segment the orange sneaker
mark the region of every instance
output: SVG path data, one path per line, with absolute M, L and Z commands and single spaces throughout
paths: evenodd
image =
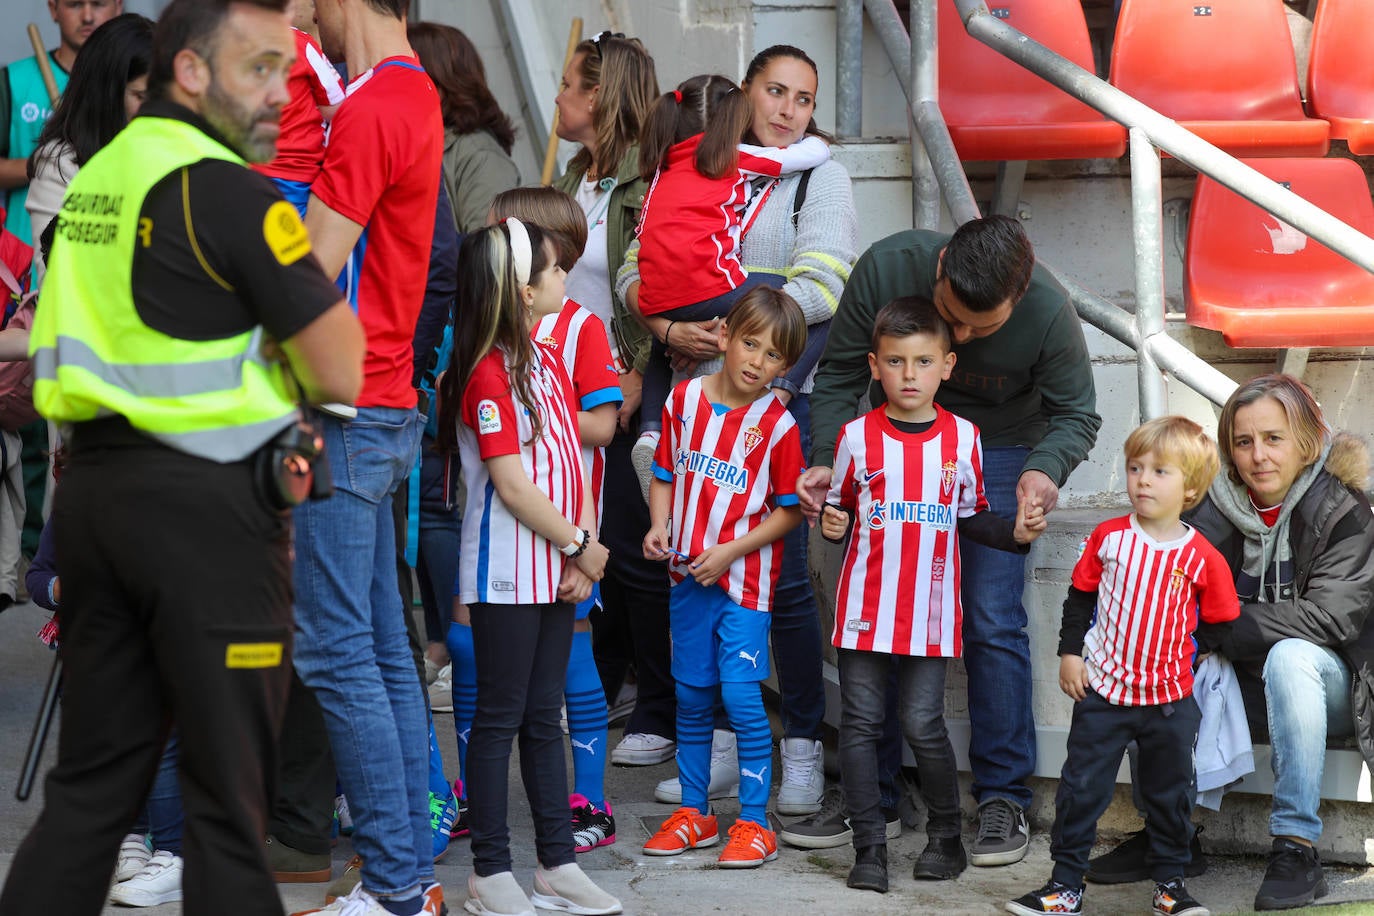
M 729 840 L 718 860 L 718 868 L 755 868 L 777 857 L 777 846 L 774 832 L 752 821 L 737 820 L 728 831 Z
M 703 815 L 695 808 L 681 807 L 665 820 L 657 832 L 645 845 L 643 850 L 646 855 L 663 856 L 678 855 L 690 849 L 716 845 L 719 840 L 716 817 L 712 815 Z

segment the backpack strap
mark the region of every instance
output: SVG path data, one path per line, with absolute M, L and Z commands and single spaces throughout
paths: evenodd
M 794 230 L 798 228 L 800 214 L 805 202 L 809 183 L 814 169 L 806 169 L 801 174 L 794 197 L 792 219 Z

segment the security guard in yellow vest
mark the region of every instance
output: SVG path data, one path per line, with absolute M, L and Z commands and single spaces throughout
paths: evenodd
M 357 319 L 315 261 L 303 223 L 266 180 L 243 166 L 271 158 L 294 47 L 282 0 L 172 0 L 155 31 L 149 102 L 135 120 L 74 177 L 57 220 L 49 269 L 31 336 L 37 407 L 65 428 L 70 455 L 53 510 L 65 679 L 58 762 L 46 781 L 44 810 L 14 859 L 0 902 L 0 914 L 99 914 L 106 897 L 118 847 L 140 808 L 171 725 L 180 730 L 185 854 L 165 864 L 182 879 L 159 884 L 156 903 L 184 899 L 188 914 L 281 913 L 280 898 L 262 856 L 291 660 L 290 521 L 255 479 L 255 456 L 298 420 L 296 400 L 351 402 L 360 388 L 363 338 Z

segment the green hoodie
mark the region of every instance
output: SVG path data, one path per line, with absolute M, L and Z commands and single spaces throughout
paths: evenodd
M 991 335 L 952 347 L 958 359 L 950 379 L 942 383 L 935 399 L 943 408 L 978 425 L 984 447 L 1026 446 L 1031 449 L 1024 469 L 1042 471 L 1060 487 L 1093 446 L 1102 420 L 1095 410 L 1095 392 L 1090 361 L 1081 326 L 1065 290 L 1038 264 L 1026 294 L 1017 302 L 1007 323 Z M 910 229 L 875 243 L 857 262 L 837 308 L 812 395 L 812 466 L 832 466 L 835 441 L 843 425 L 858 415 L 859 400 L 867 390 L 874 406 L 885 401 L 881 387 L 872 382 L 867 361 L 876 312 L 895 298 L 911 295 L 932 296 L 939 254 L 950 240 L 947 234 Z

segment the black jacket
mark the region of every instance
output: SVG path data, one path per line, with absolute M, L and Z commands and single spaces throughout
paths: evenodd
M 1352 672 L 1352 708 L 1356 735 L 1363 756 L 1374 768 L 1374 615 L 1369 614 L 1374 605 L 1374 510 L 1360 489 L 1368 472 L 1368 455 L 1361 441 L 1339 435 L 1320 474 L 1295 508 L 1290 521 L 1290 538 L 1294 569 L 1294 598 L 1280 602 L 1242 602 L 1240 617 L 1224 632 L 1198 628 L 1199 646 L 1218 651 L 1233 661 L 1241 673 L 1261 666 L 1272 644 L 1286 638 L 1298 638 L 1335 649 Z M 1234 574 L 1240 571 L 1243 536 L 1208 496 L 1187 518 L 1226 558 Z

